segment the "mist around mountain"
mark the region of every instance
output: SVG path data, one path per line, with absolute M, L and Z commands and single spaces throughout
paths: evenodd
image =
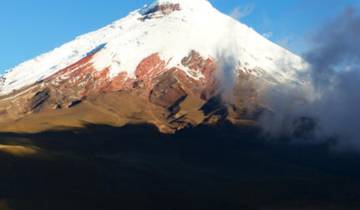
M 358 209 L 360 202 L 359 186 L 360 164 L 359 150 L 360 64 L 360 15 L 356 8 L 349 8 L 314 33 L 309 52 L 299 56 L 271 42 L 249 27 L 218 11 L 207 0 L 158 0 L 101 29 L 78 37 L 54 50 L 14 67 L 0 77 L 0 210 L 113 209 L 216 209 L 271 210 L 337 210 Z

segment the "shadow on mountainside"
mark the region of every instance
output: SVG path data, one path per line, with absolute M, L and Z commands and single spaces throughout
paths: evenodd
M 338 154 L 330 152 L 328 145 L 290 145 L 284 141 L 271 143 L 260 137 L 256 128 L 250 127 L 239 128 L 226 124 L 215 127 L 203 126 L 182 131 L 174 135 L 167 135 L 159 133 L 156 128 L 148 125 L 131 125 L 121 128 L 89 125 L 86 129 L 56 132 L 47 132 L 36 134 L 18 134 L 4 133 L 0 134 L 0 145 L 20 146 L 36 152 L 23 154 L 0 151 L 0 209 L 22 210 L 69 209 L 227 209 L 270 209 L 300 209 L 357 209 L 360 204 L 359 180 L 360 170 L 360 158 L 354 154 Z

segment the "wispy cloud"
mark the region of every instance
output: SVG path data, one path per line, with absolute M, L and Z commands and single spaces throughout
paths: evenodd
M 230 13 L 230 16 L 236 19 L 240 19 L 244 18 L 248 16 L 252 13 L 255 8 L 255 5 L 253 4 L 249 4 L 242 6 L 238 6 L 233 9 Z
M 284 48 L 296 53 L 300 55 L 300 54 L 303 55 L 304 53 L 305 52 L 309 50 L 308 48 L 310 47 L 309 42 L 309 41 L 306 35 L 302 36 L 292 33 L 288 33 L 284 35 L 279 37 L 278 35 L 277 38 L 275 41 L 275 43 L 283 47 Z
M 262 33 L 264 34 L 261 35 L 268 39 L 272 37 L 273 36 L 273 32 L 269 31 L 271 32 Z
M 289 35 L 286 35 L 288 36 L 283 37 L 279 40 L 276 41 L 277 44 L 285 48 L 289 49 L 292 41 L 293 40 L 293 36 Z

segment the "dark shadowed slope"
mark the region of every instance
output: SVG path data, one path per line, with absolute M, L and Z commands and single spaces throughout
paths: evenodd
M 286 142 L 270 144 L 257 136 L 258 129 L 249 127 L 240 129 L 224 124 L 217 127 L 201 127 L 182 131 L 174 135 L 160 134 L 155 127 L 144 125 L 130 125 L 120 129 L 102 126 L 90 126 L 86 129 L 61 132 L 49 132 L 30 135 L 8 134 L 1 134 L 0 145 L 21 145 L 25 148 L 31 148 L 35 153 L 16 154 L 0 150 L 1 171 L 0 176 L 0 197 L 4 199 L 0 204 L 0 208 L 16 210 L 35 209 L 188 209 L 302 209 L 356 209 L 360 203 L 359 182 L 357 178 L 360 174 L 360 160 L 358 156 L 347 154 L 337 154 L 329 152 L 329 145 L 289 146 Z

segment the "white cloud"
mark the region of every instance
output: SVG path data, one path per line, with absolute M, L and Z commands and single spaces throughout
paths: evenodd
M 253 11 L 255 7 L 255 5 L 253 4 L 247 4 L 249 5 L 235 7 L 230 13 L 230 16 L 236 19 L 241 19 L 246 17 L 250 15 Z
M 273 36 L 273 32 L 267 32 L 265 33 L 264 33 L 261 35 L 268 39 L 272 37 Z
M 290 35 L 289 35 L 287 36 L 286 36 L 282 38 L 281 39 L 276 41 L 277 44 L 287 49 L 289 49 L 294 39 L 294 37 Z

